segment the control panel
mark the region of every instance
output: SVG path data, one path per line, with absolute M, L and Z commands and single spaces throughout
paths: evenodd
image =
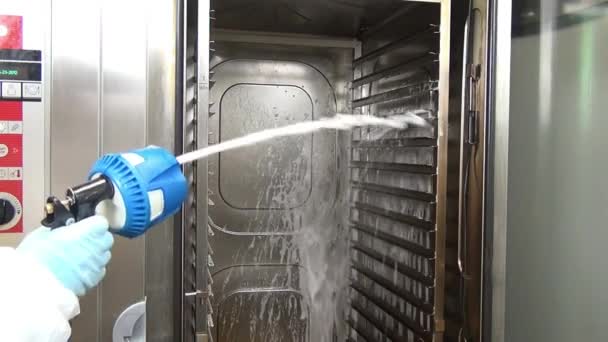
M 19 241 L 24 233 L 37 227 L 41 214 L 36 208 L 31 213 L 25 208 L 35 208 L 32 203 L 41 203 L 44 199 L 46 177 L 45 156 L 46 119 L 44 103 L 44 61 L 43 50 L 45 43 L 45 24 L 40 9 L 33 11 L 39 3 L 28 0 L 0 4 L 0 245 L 13 245 Z
M 23 110 L 23 102 L 40 102 L 42 98 L 42 76 L 41 51 L 20 49 L 19 39 L 7 39 L 8 32 L 20 32 L 20 21 L 13 16 L 0 17 L 0 26 L 4 23 L 6 35 L 4 42 L 0 36 L 0 190 L 0 219 L 0 232 L 14 232 L 18 233 L 23 231 L 22 217 L 23 187 L 23 127 L 24 123 Z

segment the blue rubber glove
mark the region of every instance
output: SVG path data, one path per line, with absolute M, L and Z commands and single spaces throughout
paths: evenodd
M 77 295 L 82 296 L 85 292 L 98 284 L 105 275 L 106 267 L 111 257 L 110 249 L 113 244 L 113 236 L 108 230 L 108 222 L 103 216 L 94 216 L 71 225 L 51 230 L 45 227 L 39 228 L 28 235 L 17 248 L 17 251 L 31 257 L 48 268 L 63 285 Z

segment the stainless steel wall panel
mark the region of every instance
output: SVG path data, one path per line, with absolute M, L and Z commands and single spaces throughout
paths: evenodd
M 487 164 L 488 170 L 488 185 L 487 209 L 485 213 L 485 255 L 487 264 L 483 267 L 489 272 L 484 277 L 484 318 L 483 335 L 484 341 L 505 342 L 506 308 L 507 233 L 508 225 L 509 174 L 510 116 L 511 69 L 512 49 L 511 43 L 512 3 L 507 1 L 496 1 L 491 3 L 491 15 L 495 30 L 491 34 L 491 54 L 490 61 L 493 71 L 490 81 L 489 103 L 490 121 L 488 125 L 488 137 L 489 155 Z
M 52 79 L 50 137 L 51 192 L 57 194 L 84 179 L 94 161 L 103 153 L 119 152 L 145 146 L 148 142 L 173 149 L 174 136 L 175 44 L 175 5 L 172 0 L 153 2 L 138 0 L 120 1 L 116 0 L 88 1 L 57 0 L 52 2 Z M 146 237 L 130 240 L 116 236 L 112 259 L 103 283 L 81 300 L 81 314 L 73 322 L 73 341 L 111 341 L 114 321 L 123 310 L 147 296 L 157 310 L 151 310 L 150 317 L 156 321 L 148 330 L 150 340 L 173 341 L 173 322 L 166 318 L 172 316 L 173 251 L 172 238 L 173 228 L 170 222 L 157 227 Z M 154 266 L 145 274 L 146 246 L 156 251 L 149 258 Z
M 219 156 L 219 194 L 228 205 L 237 209 L 282 210 L 295 208 L 304 205 L 312 192 L 312 157 L 313 142 L 312 135 L 283 139 L 279 139 L 269 144 L 260 144 L 228 154 Z M 307 92 L 298 87 L 290 85 L 266 85 L 242 83 L 232 86 L 223 93 L 220 104 L 220 140 L 232 139 L 261 130 L 276 126 L 283 126 L 294 122 L 313 121 L 313 103 Z M 289 170 L 285 173 L 275 174 L 271 160 L 277 147 L 283 145 L 290 150 L 284 151 L 285 159 L 280 161 L 282 170 Z M 273 98 L 272 108 L 257 105 L 255 100 L 266 97 Z M 243 110 L 241 106 L 248 106 L 248 118 L 242 116 Z M 232 177 L 232 170 L 238 170 L 242 173 L 241 177 Z M 286 184 L 298 185 L 286 188 Z
M 215 298 L 217 305 L 216 311 L 217 341 L 305 341 L 309 324 L 309 311 L 307 301 L 303 296 L 300 286 L 299 266 L 256 265 L 233 266 L 228 272 L 223 272 L 214 277 L 214 281 L 222 285 L 221 291 L 217 292 Z
M 175 1 L 146 2 L 155 6 L 145 6 L 144 13 L 148 20 L 147 33 L 147 102 L 146 143 L 161 146 L 173 151 L 175 144 L 175 93 L 176 5 Z M 146 336 L 148 341 L 161 342 L 176 342 L 174 321 L 175 297 L 174 271 L 175 265 L 174 244 L 174 219 L 168 219 L 146 234 L 145 246 L 146 250 L 145 289 L 147 310 L 146 315 Z
M 360 33 L 361 26 L 379 21 L 389 16 L 402 5 L 401 1 L 389 0 L 360 0 L 356 1 L 320 0 L 295 1 L 269 0 L 261 1 L 251 0 L 224 0 L 215 2 L 219 27 L 230 29 L 254 31 L 296 33 L 303 34 L 317 34 L 338 37 L 353 37 Z
M 101 50 L 100 63 L 102 72 L 101 77 L 101 154 L 121 152 L 145 146 L 147 103 L 147 29 L 148 23 L 145 15 L 132 15 L 148 4 L 145 0 L 104 0 L 101 9 Z M 116 238 L 112 250 L 113 260 L 108 266 L 106 276 L 101 286 L 101 341 L 111 341 L 114 324 L 120 313 L 131 305 L 144 299 L 144 257 L 145 236 L 133 239 Z
M 50 143 L 51 193 L 60 194 L 73 184 L 78 184 L 84 180 L 91 166 L 100 154 L 99 139 L 101 93 L 100 86 L 101 76 L 99 63 L 101 51 L 100 28 L 100 1 L 57 0 L 52 2 L 52 95 L 50 125 Z M 90 292 L 80 300 L 81 313 L 73 322 L 73 331 L 72 340 L 77 341 L 98 341 L 98 323 L 101 312 L 99 289 Z
M 284 341 L 295 342 L 303 342 L 307 340 L 307 330 L 308 312 L 300 292 L 291 290 L 281 290 L 265 291 L 265 289 L 251 289 L 251 291 L 243 291 L 235 293 L 224 301 L 218 314 L 217 326 L 222 333 L 216 341 L 221 342 L 246 341 L 257 342 L 280 342 Z M 281 324 L 276 324 L 277 318 L 281 318 Z
M 605 269 L 608 211 L 606 211 L 608 161 L 604 152 L 606 144 L 608 70 L 606 66 L 608 26 L 608 4 L 604 1 L 527 1 L 512 1 L 512 12 L 499 1 L 497 5 L 496 60 L 493 142 L 495 157 L 492 171 L 494 179 L 493 210 L 488 213 L 493 220 L 494 243 L 492 273 L 492 341 L 606 341 L 606 317 L 608 278 Z
M 251 341 L 307 341 L 315 328 L 332 330 L 327 320 L 320 322 L 318 308 L 310 308 L 312 298 L 307 298 L 308 274 L 317 270 L 308 270 L 311 253 L 324 254 L 319 250 L 300 250 L 302 240 L 318 228 L 335 233 L 339 224 L 340 188 L 347 142 L 342 135 L 327 131 L 301 137 L 287 138 L 209 158 L 210 203 L 209 216 L 214 235 L 209 238 L 212 249 L 216 322 L 215 337 L 222 342 L 243 339 Z M 330 48 L 306 48 L 282 45 L 217 42 L 213 61 L 214 85 L 209 95 L 216 109 L 209 119 L 210 143 L 215 143 L 258 130 L 331 116 L 337 109 L 346 110 L 351 53 L 350 49 Z

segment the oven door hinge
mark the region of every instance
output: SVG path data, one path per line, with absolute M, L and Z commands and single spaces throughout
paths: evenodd
M 478 143 L 478 123 L 479 111 L 477 107 L 477 92 L 478 84 L 481 74 L 481 64 L 469 64 L 467 67 L 466 79 L 467 78 L 467 95 L 466 101 L 467 109 L 465 114 L 466 116 L 466 130 L 465 141 L 467 144 L 474 145 Z

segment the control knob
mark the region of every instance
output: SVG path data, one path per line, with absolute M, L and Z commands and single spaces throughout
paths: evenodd
M 12 203 L 5 199 L 0 199 L 0 225 L 4 225 L 7 224 L 12 221 L 16 214 L 16 211 L 14 206 Z
M 5 192 L 0 192 L 0 231 L 8 230 L 16 226 L 20 221 L 22 217 L 22 209 L 21 204 L 17 197 L 9 193 Z

